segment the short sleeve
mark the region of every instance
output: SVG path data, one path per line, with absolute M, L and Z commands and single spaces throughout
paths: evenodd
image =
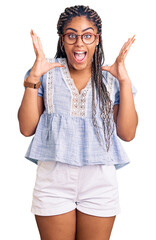
M 43 74 L 40 79 L 41 84 L 39 89 L 38 90 L 38 96 L 44 97 L 43 96 L 44 91 L 43 84 Z M 24 77 L 24 79 L 28 77 L 30 73 L 31 69 L 29 69 L 26 73 Z
M 120 88 L 119 84 L 118 79 L 114 78 L 114 105 L 115 105 L 120 103 Z M 131 82 L 132 87 L 132 91 L 134 98 L 137 92 L 137 90 L 133 83 Z

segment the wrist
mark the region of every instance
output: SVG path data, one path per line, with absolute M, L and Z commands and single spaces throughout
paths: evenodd
M 39 82 L 40 82 L 40 77 L 36 77 L 29 75 L 26 80 L 28 82 L 34 83 L 35 84 Z
M 127 86 L 131 85 L 131 80 L 128 78 L 123 79 L 125 80 L 119 81 L 119 85 L 122 86 Z
M 132 87 L 131 82 L 130 80 L 126 81 L 122 81 L 122 83 L 119 83 L 120 89 L 120 91 L 126 91 L 126 92 L 130 90 L 131 89 L 132 91 Z
M 34 79 L 28 76 L 24 81 L 24 84 L 23 84 L 26 89 L 27 87 L 30 88 L 38 89 L 40 86 L 41 85 L 40 78 L 37 80 L 36 78 Z

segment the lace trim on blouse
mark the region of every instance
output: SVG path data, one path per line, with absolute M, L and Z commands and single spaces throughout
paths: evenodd
M 113 88 L 113 84 L 114 78 L 108 71 L 107 74 L 107 88 L 110 95 L 110 99 L 113 100 L 113 90 L 112 92 Z
M 71 78 L 67 63 L 66 59 L 64 58 L 59 58 L 58 61 L 66 67 L 62 68 L 61 67 L 62 74 L 65 81 L 71 93 L 72 98 L 71 102 L 71 106 L 70 115 L 72 116 L 81 117 L 85 117 L 86 113 L 87 98 L 87 94 L 89 90 L 91 87 L 91 79 L 90 79 L 85 88 L 84 88 L 80 91 L 80 95 L 79 93 L 72 78 Z
M 51 71 L 50 69 L 47 73 L 46 89 L 47 89 L 46 97 L 47 101 L 47 107 L 49 115 L 51 112 L 52 114 L 54 110 L 53 105 L 53 90 L 54 74 L 53 76 L 54 72 L 52 68 Z M 55 62 L 54 61 L 54 59 L 50 58 L 46 58 L 47 61 L 51 63 Z

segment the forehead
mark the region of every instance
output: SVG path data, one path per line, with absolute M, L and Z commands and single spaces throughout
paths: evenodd
M 73 18 L 72 19 L 72 20 L 67 23 L 64 27 L 64 31 L 65 33 L 67 28 L 72 28 L 76 30 L 81 32 L 82 31 L 85 29 L 90 27 L 94 29 L 95 30 L 91 30 L 95 32 L 97 31 L 97 29 L 93 22 L 89 20 L 84 16 L 77 16 Z

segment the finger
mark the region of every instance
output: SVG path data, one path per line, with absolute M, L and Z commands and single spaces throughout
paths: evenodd
M 120 58 L 118 59 L 124 60 L 127 55 L 128 52 L 131 46 L 135 40 L 135 34 L 132 38 L 128 38 L 128 41 L 124 43 L 123 47 L 121 49 L 118 57 Z
M 102 65 L 101 70 L 108 71 L 109 73 L 110 69 L 110 66 L 103 66 Z
M 34 34 L 32 29 L 30 33 L 32 38 L 33 44 L 34 42 L 36 46 L 36 40 L 34 39 L 36 39 Z
M 36 33 L 32 30 L 31 29 L 31 34 L 33 41 L 34 49 L 37 57 L 38 56 L 39 56 L 43 58 L 45 57 L 45 55 L 43 51 L 43 49 L 40 38 L 38 37 Z
M 34 37 L 36 41 L 36 46 L 38 50 L 39 54 L 44 54 L 43 51 L 43 49 L 42 44 L 40 38 L 36 35 L 38 34 L 34 33 Z
M 38 50 L 38 44 L 36 39 L 32 34 L 32 39 L 34 48 L 37 50 Z
M 33 41 L 33 45 L 34 47 L 35 53 L 39 55 L 39 54 L 42 55 L 43 55 L 43 52 L 41 44 L 40 46 L 39 37 L 33 32 L 35 31 L 31 31 L 31 36 Z
M 33 35 L 33 30 L 31 28 L 30 34 Z
M 41 50 L 43 50 L 42 44 L 40 38 L 38 36 L 38 42 Z
M 35 39 L 37 40 L 38 37 L 36 33 L 32 30 L 31 31 L 31 36 Z M 36 42 L 37 42 L 37 41 L 36 40 Z
M 43 57 L 45 57 L 45 56 L 42 45 L 40 38 L 38 37 L 39 50 L 38 50 L 40 55 Z
M 38 53 L 35 41 L 34 36 L 31 36 L 32 38 L 33 45 L 35 53 L 37 54 Z
M 130 37 L 123 45 L 120 51 L 120 53 L 124 51 L 122 50 L 125 50 L 129 44 L 131 39 Z
M 132 38 L 131 37 L 128 45 L 130 45 L 130 46 L 134 43 L 135 39 L 135 34 Z
M 32 36 L 36 36 L 36 34 L 32 28 L 30 33 Z
M 31 31 L 32 35 L 36 36 L 34 35 L 38 36 L 37 35 L 32 28 Z
M 119 53 L 119 55 L 122 55 L 127 48 L 127 42 L 125 42 L 121 49 Z
M 132 44 L 133 44 L 136 39 L 135 38 L 135 34 L 131 39 L 129 45 L 128 43 L 128 48 L 129 50 Z
M 128 44 L 127 43 L 129 42 L 125 42 L 121 49 L 121 52 L 124 48 L 125 50 Z
M 130 47 L 132 44 L 132 43 L 125 48 L 127 49 L 124 49 L 123 54 L 127 53 L 129 51 Z
M 131 37 L 127 46 L 124 50 L 124 54 L 128 52 L 132 44 L 134 43 L 135 39 L 135 34 L 132 38 Z
M 131 41 L 133 41 L 135 37 L 135 34 L 131 39 Z
M 130 44 L 131 46 L 131 42 L 132 44 L 135 40 L 135 34 L 132 38 L 128 38 L 128 41 L 124 44 L 125 46 L 123 47 L 127 48 Z M 127 45 L 127 46 L 126 47 L 126 45 Z

